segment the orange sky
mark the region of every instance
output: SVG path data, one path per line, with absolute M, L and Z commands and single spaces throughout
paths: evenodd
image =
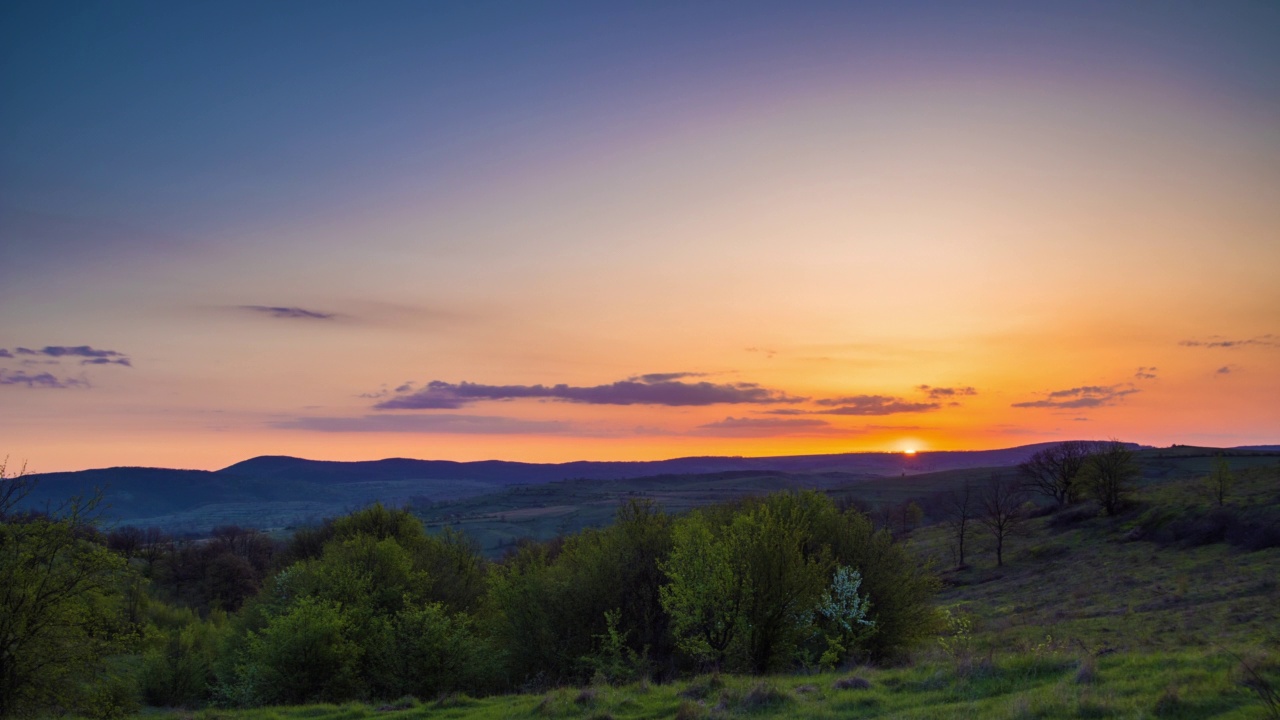
M 1207 17 L 1151 20 L 1129 9 L 1081 34 L 1054 34 L 1063 17 L 1028 13 L 1004 20 L 995 36 L 968 37 L 951 17 L 926 21 L 877 11 L 874 19 L 923 44 L 857 43 L 865 29 L 805 15 L 789 33 L 746 17 L 727 30 L 700 15 L 678 32 L 657 19 L 611 46 L 575 36 L 562 58 L 553 38 L 525 37 L 529 17 L 436 49 L 477 64 L 453 72 L 416 55 L 401 77 L 379 74 L 377 25 L 350 73 L 312 76 L 282 62 L 242 76 L 140 41 L 141 61 L 99 37 L 108 71 L 61 59 L 70 100 L 110 89 L 134 115 L 106 116 L 100 138 L 47 108 L 3 110 L 9 127 L 0 286 L 0 452 L 38 472 L 118 465 L 218 468 L 260 453 L 348 460 L 390 457 L 555 461 L 922 449 L 984 449 L 1075 437 L 1226 446 L 1280 442 L 1280 60 L 1265 38 L 1280 16 L 1257 8 L 1258 17 L 1200 9 Z M 50 92 L 37 63 L 77 37 L 54 22 L 49 37 L 5 70 L 14 92 Z M 183 118 L 177 102 L 217 101 L 221 83 L 258 92 L 217 120 Z M 168 60 L 208 70 L 180 90 L 148 95 L 151 68 Z M 317 77 L 332 82 L 329 115 L 304 92 Z M 245 29 L 247 48 L 270 45 L 270 24 Z M 511 62 L 480 62 L 489 46 L 514 47 Z M 145 112 L 169 113 L 172 129 L 146 128 Z M 83 144 L 76 158 L 57 150 L 58 132 Z M 324 34 L 290 36 L 304 54 Z M 107 144 L 132 142 L 138 149 L 125 157 Z

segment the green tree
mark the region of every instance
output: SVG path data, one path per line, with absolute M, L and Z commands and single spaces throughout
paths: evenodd
M 1205 479 L 1205 490 L 1212 500 L 1220 507 L 1224 506 L 1228 495 L 1235 483 L 1235 477 L 1231 470 L 1229 462 L 1224 457 L 1218 457 L 1215 462 L 1213 470 Z
M 335 602 L 305 596 L 282 613 L 272 618 L 265 629 L 249 636 L 241 676 L 242 687 L 239 692 L 256 704 L 297 704 L 325 701 L 343 701 L 356 696 L 360 690 L 359 669 L 363 653 L 357 630 Z
M 75 707 L 79 700 L 76 694 L 86 679 L 101 676 L 103 656 L 120 649 L 129 638 L 120 610 L 120 588 L 128 572 L 125 560 L 91 539 L 94 530 L 91 519 L 99 498 L 74 498 L 48 514 L 17 513 L 17 504 L 34 489 L 34 482 L 26 475 L 7 476 L 4 463 L 0 463 L 0 717 L 56 705 Z
M 743 608 L 750 590 L 745 577 L 735 566 L 732 545 L 723 537 L 715 533 L 704 512 L 696 511 L 678 521 L 673 529 L 673 546 L 669 559 L 660 566 L 670 581 L 660 589 L 661 604 L 669 615 L 679 648 L 694 657 L 718 667 L 724 660 L 728 648 L 743 627 Z

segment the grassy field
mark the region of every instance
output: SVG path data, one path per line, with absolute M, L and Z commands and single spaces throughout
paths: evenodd
M 1152 653 L 1115 653 L 1098 657 L 1048 648 L 1032 652 L 1000 653 L 974 661 L 938 659 L 902 668 L 857 668 L 849 672 L 765 677 L 706 676 L 667 685 L 640 684 L 555 689 L 548 692 L 477 699 L 453 695 L 425 703 L 409 698 L 387 705 L 344 704 L 239 711 L 207 710 L 194 713 L 152 712 L 149 717 L 200 720 L 247 720 L 401 718 L 499 719 L 504 718 L 690 718 L 987 718 L 1219 718 L 1223 720 L 1269 717 L 1254 693 L 1240 683 L 1240 658 L 1224 650 L 1193 650 Z
M 1268 705 L 1250 685 L 1256 671 L 1275 688 L 1280 686 L 1280 547 L 1251 551 L 1223 541 L 1172 541 L 1153 532 L 1154 518 L 1198 518 L 1212 510 L 1198 480 L 1214 459 L 1191 455 L 1145 459 L 1143 489 L 1136 504 L 1120 518 L 1099 517 L 1095 511 L 1069 510 L 1030 519 L 1006 551 L 1006 565 L 995 568 L 994 554 L 979 534 L 972 539 L 968 568 L 951 570 L 950 536 L 939 526 L 918 529 L 908 541 L 914 552 L 940 569 L 946 586 L 938 602 L 951 615 L 951 629 L 937 641 L 919 649 L 909 663 L 896 667 L 856 667 L 836 673 L 800 673 L 771 677 L 707 676 L 666 684 L 597 685 L 476 699 L 460 695 L 375 705 L 353 704 L 234 711 L 210 709 L 196 712 L 147 711 L 152 718 L 259 720 L 294 718 L 687 718 L 774 717 L 844 718 L 1277 718 L 1280 708 Z M 1227 511 L 1280 507 L 1280 469 L 1275 457 L 1231 459 L 1236 476 Z M 562 522 L 583 507 L 569 500 L 570 482 L 538 497 L 530 487 L 516 492 L 505 522 Z M 714 485 L 685 489 L 690 505 L 715 495 Z M 923 478 L 933 488 L 965 475 Z M 584 484 L 581 499 L 595 497 Z

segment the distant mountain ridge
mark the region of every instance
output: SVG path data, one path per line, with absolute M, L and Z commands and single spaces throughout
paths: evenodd
M 24 505 L 33 509 L 54 506 L 72 496 L 103 490 L 106 522 L 202 531 L 218 524 L 250 524 L 260 527 L 283 527 L 345 512 L 378 501 L 395 505 L 411 500 L 449 501 L 491 493 L 513 485 L 533 485 L 565 480 L 620 480 L 662 475 L 697 475 L 738 472 L 805 474 L 828 473 L 893 476 L 985 467 L 1006 467 L 1022 462 L 1039 449 L 1057 443 L 1040 443 L 996 450 L 901 453 L 858 453 L 765 457 L 688 457 L 654 461 L 580 461 L 548 464 L 492 460 L 468 462 L 398 458 L 349 462 L 312 460 L 283 456 L 258 456 L 215 471 L 125 467 L 33 475 L 39 484 Z

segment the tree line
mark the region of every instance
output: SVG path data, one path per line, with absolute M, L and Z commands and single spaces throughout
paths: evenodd
M 893 537 L 856 508 L 842 508 L 816 492 L 784 493 L 711 506 L 674 517 L 646 500 L 622 503 L 614 524 L 542 542 L 522 541 L 498 562 L 485 561 L 472 541 L 458 533 L 428 534 L 412 512 L 375 505 L 275 541 L 254 530 L 226 527 L 200 542 L 127 527 L 101 533 L 92 521 L 95 499 L 77 499 L 39 514 L 14 510 L 29 484 L 20 473 L 0 487 L 0 716 L 59 709 L 106 717 L 131 713 L 142 703 L 159 706 L 246 706 L 502 692 L 592 681 L 666 680 L 710 669 L 756 673 L 904 657 L 913 645 L 937 633 L 939 620 L 932 602 L 939 580 Z

